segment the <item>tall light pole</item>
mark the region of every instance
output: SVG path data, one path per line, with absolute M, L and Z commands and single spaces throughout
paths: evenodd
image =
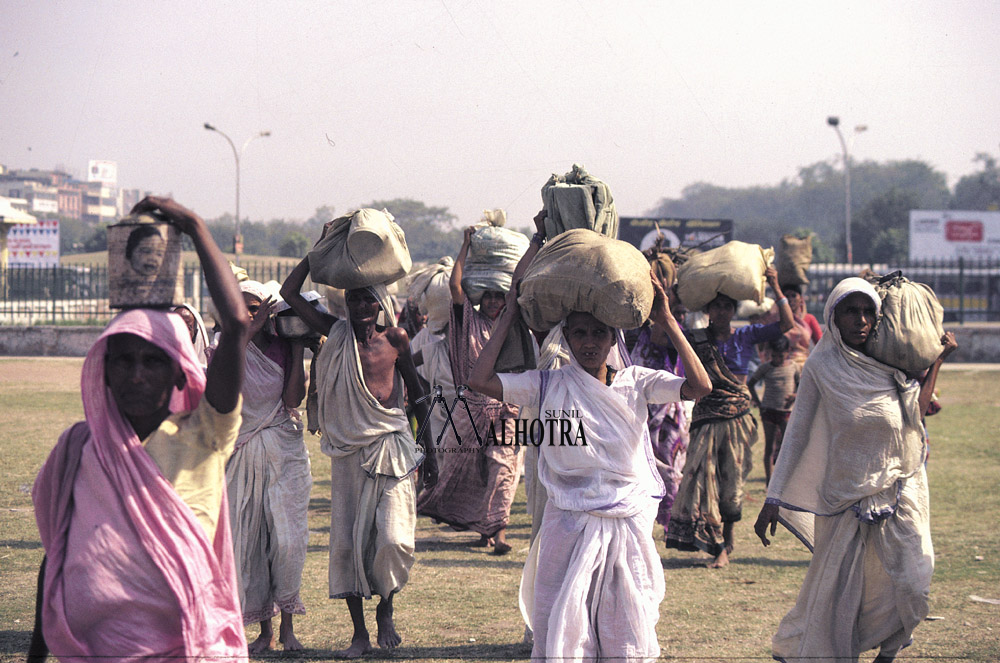
M 236 214 L 234 228 L 234 240 L 233 244 L 234 258 L 234 263 L 239 265 L 239 256 L 242 250 L 242 241 L 240 233 L 240 163 L 243 152 L 249 143 L 255 139 L 270 136 L 270 131 L 261 131 L 247 139 L 239 151 L 229 136 L 206 121 L 203 126 L 207 130 L 216 132 L 226 139 L 232 149 L 235 160 L 236 170 L 236 199 L 235 204 Z
M 853 252 L 851 236 L 851 194 L 850 171 L 850 159 L 848 147 L 840 130 L 839 125 L 840 121 L 838 116 L 829 116 L 826 121 L 836 132 L 842 148 L 845 174 L 845 239 L 847 264 L 853 264 Z M 867 130 L 867 125 L 857 125 L 854 129 L 854 138 L 858 134 Z

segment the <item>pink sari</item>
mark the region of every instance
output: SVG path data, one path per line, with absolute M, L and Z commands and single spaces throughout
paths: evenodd
M 82 370 L 81 389 L 86 420 L 65 431 L 37 477 L 33 491 L 36 519 L 47 558 L 42 597 L 43 636 L 51 653 L 63 661 L 91 661 L 96 657 L 125 659 L 142 656 L 144 661 L 213 656 L 215 660 L 245 659 L 247 651 L 238 597 L 227 503 L 223 501 L 214 541 L 209 541 L 206 531 L 160 471 L 114 403 L 104 379 L 104 359 L 109 335 L 130 333 L 156 344 L 179 363 L 188 380 L 185 389 L 173 392 L 171 411 L 193 410 L 202 397 L 206 380 L 180 317 L 155 310 L 134 309 L 115 317 L 89 352 Z

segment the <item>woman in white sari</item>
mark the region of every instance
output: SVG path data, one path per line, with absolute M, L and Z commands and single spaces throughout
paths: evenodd
M 924 462 L 927 450 L 920 414 L 931 394 L 903 373 L 864 354 L 865 341 L 876 325 L 881 302 L 875 289 L 861 278 L 848 278 L 838 284 L 828 297 L 824 314 L 827 330 L 805 364 L 794 409 L 783 441 L 781 455 L 769 484 L 767 497 L 754 528 L 766 547 L 768 527 L 773 537 L 779 519 L 815 552 L 794 607 L 783 619 L 772 642 L 773 656 L 780 661 L 856 662 L 862 652 L 879 647 L 878 662 L 891 661 L 911 640 L 912 632 L 928 613 L 928 595 L 934 560 L 929 527 L 929 498 Z
M 273 640 L 272 618 L 281 612 L 279 639 L 286 651 L 303 649 L 293 632 L 292 615 L 306 613 L 299 593 L 308 540 L 307 516 L 312 479 L 309 458 L 303 440 L 303 427 L 297 407 L 306 395 L 302 345 L 271 335 L 267 330 L 268 320 L 275 304 L 258 281 L 244 281 L 239 284 L 252 317 L 252 340 L 247 347 L 241 428 L 235 450 L 226 467 L 236 564 L 238 570 L 240 599 L 245 624 L 260 623 L 260 636 L 247 647 L 253 655 L 270 648 Z
M 662 289 L 654 278 L 656 293 L 651 319 L 665 328 L 678 349 L 688 378 L 633 365 L 616 372 L 606 364 L 616 332 L 588 313 L 571 313 L 563 324 L 563 333 L 571 351 L 570 363 L 557 370 L 496 375 L 494 365 L 504 340 L 518 312 L 514 286 L 501 316 L 470 377 L 470 387 L 493 398 L 520 403 L 537 403 L 544 432 L 531 443 L 539 445 L 538 473 L 549 497 L 540 531 L 531 548 L 522 579 L 521 598 L 523 616 L 534 632 L 533 657 L 654 659 L 660 654 L 655 628 L 665 590 L 662 567 L 650 531 L 664 489 L 654 464 L 646 421 L 647 403 L 699 398 L 712 390 L 708 376 L 668 309 Z

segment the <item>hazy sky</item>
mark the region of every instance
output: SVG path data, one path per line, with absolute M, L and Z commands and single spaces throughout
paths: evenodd
M 1000 2 L 914 1 L 898 2 L 500 2 L 493 0 L 237 2 L 49 2 L 0 0 L 0 162 L 10 167 L 64 168 L 83 177 L 89 158 L 117 161 L 120 186 L 170 193 L 208 218 L 233 211 L 235 162 L 228 143 L 202 126 L 210 121 L 239 144 L 262 129 L 273 135 L 249 143 L 242 162 L 242 215 L 253 220 L 308 217 L 323 203 L 343 212 L 374 199 L 408 197 L 451 208 L 463 224 L 474 223 L 484 208 L 506 207 L 512 225 L 524 226 L 541 204 L 539 190 L 549 176 L 579 162 L 610 185 L 621 215 L 640 214 L 697 180 L 730 186 L 773 184 L 796 176 L 798 167 L 838 156 L 841 148 L 825 117 L 838 114 L 849 136 L 858 123 L 869 127 L 852 145 L 856 160 L 922 159 L 948 174 L 950 184 L 977 168 L 972 159 L 977 151 L 998 152 L 1000 129 Z

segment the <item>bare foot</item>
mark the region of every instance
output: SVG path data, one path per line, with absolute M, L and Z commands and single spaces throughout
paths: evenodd
M 723 568 L 729 564 L 729 559 L 727 551 L 723 550 L 714 560 L 708 567 L 714 569 L 719 569 Z
M 481 538 L 477 541 L 470 544 L 471 547 L 487 547 L 493 545 L 494 543 L 493 539 L 485 535 L 481 535 Z
M 510 552 L 512 548 L 510 545 L 505 542 L 498 541 L 495 545 L 492 554 L 494 555 L 501 556 L 506 554 Z
M 248 645 L 248 654 L 251 655 L 259 654 L 272 648 L 273 632 L 268 633 L 262 633 L 258 638 Z
M 279 630 L 279 641 L 283 646 L 284 651 L 299 651 L 304 649 L 303 645 L 297 639 L 291 627 L 286 628 L 283 622 Z
M 332 654 L 334 658 L 341 659 L 357 659 L 372 651 L 372 647 L 370 641 L 367 636 L 362 638 L 355 638 L 348 649 L 335 651 Z
M 730 542 L 730 543 L 725 544 L 725 551 L 727 554 L 727 556 L 733 552 L 734 548 L 734 544 Z
M 382 648 L 387 649 L 392 649 L 396 647 L 401 643 L 402 639 L 396 631 L 393 619 L 393 609 L 390 601 L 381 600 L 376 609 L 376 620 L 378 629 L 377 638 L 378 645 Z

